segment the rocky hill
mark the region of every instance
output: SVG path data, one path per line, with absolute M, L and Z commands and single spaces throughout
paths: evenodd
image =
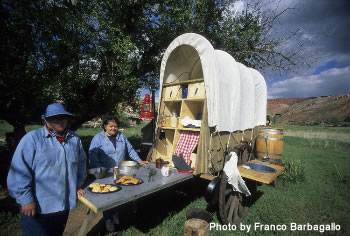
M 329 125 L 342 125 L 344 121 L 350 122 L 350 94 L 344 94 L 346 95 L 328 96 L 305 98 L 290 98 L 268 99 L 268 103 L 267 114 L 271 116 L 275 123 L 290 123 L 312 125 L 324 124 Z

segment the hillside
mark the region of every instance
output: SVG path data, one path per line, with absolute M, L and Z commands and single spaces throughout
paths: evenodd
M 322 124 L 335 125 L 341 125 L 345 121 L 349 122 L 350 118 L 350 94 L 344 94 L 346 95 L 328 96 L 312 98 L 288 98 L 272 99 L 268 99 L 268 105 L 267 112 L 270 116 L 274 117 L 276 123 L 290 123 L 312 125 Z

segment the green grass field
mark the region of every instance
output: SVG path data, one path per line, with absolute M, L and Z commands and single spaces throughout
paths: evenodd
M 349 128 L 324 129 L 324 127 L 309 127 L 285 126 L 283 130 L 286 134 L 284 138 L 285 143 L 283 157 L 284 162 L 292 168 L 279 178 L 276 186 L 262 184 L 258 186 L 258 190 L 253 204 L 250 208 L 248 215 L 242 223 L 251 227 L 249 235 L 321 235 L 319 231 L 296 230 L 290 231 L 290 224 L 295 223 L 299 225 L 326 225 L 334 223 L 341 227 L 340 231 L 326 231 L 322 235 L 350 235 L 350 220 L 348 216 L 350 211 L 350 154 L 350 141 L 345 140 L 341 141 L 332 139 L 328 136 L 310 137 L 293 135 L 288 135 L 288 132 L 297 130 L 305 133 L 325 131 L 329 133 L 341 132 L 350 135 Z M 134 236 L 139 235 L 183 235 L 183 229 L 186 218 L 186 212 L 192 208 L 198 208 L 207 209 L 212 215 L 215 223 L 220 224 L 216 210 L 216 206 L 209 206 L 204 199 L 205 191 L 208 181 L 198 178 L 194 178 L 188 182 L 145 198 L 137 202 L 137 211 L 132 210 L 136 208 L 128 204 L 121 210 L 121 223 L 118 235 Z M 0 235 L 12 235 L 20 227 L 18 215 L 0 211 Z M 76 132 L 87 142 L 95 134 L 101 129 L 81 129 Z M 124 130 L 128 137 L 139 140 L 140 126 Z M 279 225 L 287 227 L 285 231 L 281 230 L 254 229 L 254 225 L 260 223 L 269 228 Z M 228 231 L 212 229 L 209 235 L 232 235 L 234 231 Z M 248 233 L 238 228 L 233 235 L 245 235 Z M 103 231 L 95 235 L 104 235 Z

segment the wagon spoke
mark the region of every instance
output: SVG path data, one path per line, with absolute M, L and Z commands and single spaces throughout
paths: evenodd
M 244 218 L 245 216 L 245 208 L 242 204 L 242 202 L 240 202 L 238 208 L 238 215 L 240 218 Z
M 233 220 L 235 215 L 237 215 L 238 203 L 238 199 L 236 195 L 234 195 L 232 203 L 231 202 L 230 207 L 227 218 L 230 223 L 234 223 Z
M 225 195 L 226 196 L 232 193 L 233 191 L 233 189 L 232 188 L 228 188 L 227 190 L 226 188 Z
M 233 217 L 232 219 L 232 223 L 236 224 L 240 223 L 240 219 L 241 220 L 239 216 L 239 211 L 241 203 L 240 202 L 238 198 L 235 199 L 237 199 L 236 201 L 236 205 L 234 211 Z
M 223 211 L 227 212 L 227 211 L 231 205 L 234 199 L 234 196 L 232 195 L 230 195 L 228 200 L 226 201 L 225 206 L 225 210 Z

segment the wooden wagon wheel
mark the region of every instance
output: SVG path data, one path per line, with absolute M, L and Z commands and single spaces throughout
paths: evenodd
M 226 173 L 223 170 L 221 177 L 220 187 L 219 194 L 219 213 L 222 223 L 225 224 L 231 223 L 232 224 L 238 224 L 248 215 L 250 197 L 246 197 L 237 191 L 233 191 L 232 185 L 228 184 L 227 177 Z M 241 144 L 235 147 L 233 151 L 237 152 L 238 160 L 238 165 L 242 164 L 248 161 L 251 157 L 250 152 L 251 154 L 251 147 L 247 144 Z M 256 190 L 256 186 L 255 182 L 245 181 L 252 195 Z
M 227 176 L 225 172 L 224 171 L 221 177 L 221 178 L 219 194 L 219 213 L 222 223 L 225 224 L 231 223 L 232 224 L 238 224 L 244 219 L 248 212 L 248 206 L 244 206 L 243 203 L 243 197 L 239 192 L 233 191 L 233 190 L 231 185 L 227 183 Z

